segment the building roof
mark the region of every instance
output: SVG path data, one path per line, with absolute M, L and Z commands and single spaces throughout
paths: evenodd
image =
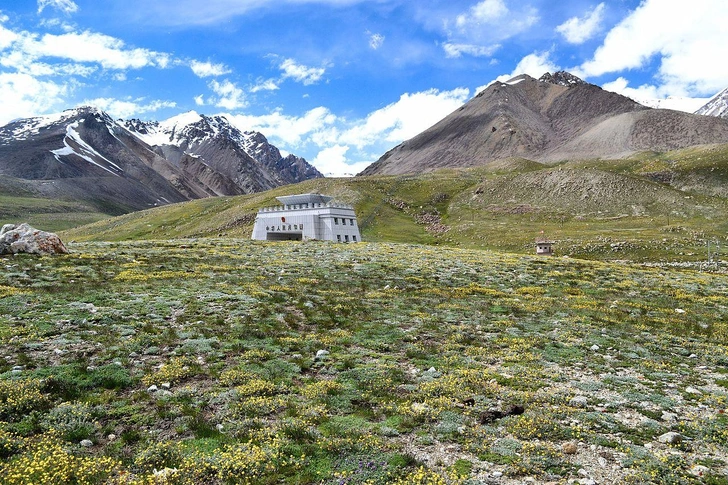
M 307 194 L 303 194 L 275 197 L 278 201 L 285 205 L 297 205 L 309 203 L 316 203 L 325 204 L 334 199 L 333 197 L 327 196 L 321 194 L 311 193 Z

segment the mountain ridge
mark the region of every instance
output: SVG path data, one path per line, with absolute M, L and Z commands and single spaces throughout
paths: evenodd
M 20 186 L 39 197 L 86 202 L 104 213 L 113 215 L 154 206 L 213 196 L 246 194 L 322 176 L 314 167 L 295 155 L 283 156 L 263 135 L 252 132 L 246 137 L 223 117 L 209 117 L 202 115 L 178 117 L 170 133 L 164 132 L 164 122 L 145 122 L 138 120 L 114 120 L 106 113 L 94 107 L 78 107 L 53 115 L 16 120 L 0 128 L 0 193 L 12 186 Z M 254 157 L 247 152 L 243 142 L 248 138 L 255 138 L 259 147 L 269 153 L 268 158 Z
M 728 121 L 669 110 L 653 110 L 631 99 L 583 81 L 568 72 L 545 73 L 539 80 L 525 74 L 503 82 L 493 83 L 465 104 L 431 127 L 387 152 L 358 175 L 415 173 L 421 170 L 481 166 L 502 158 L 520 157 L 544 163 L 553 163 L 564 160 L 603 158 L 619 158 L 645 150 L 667 151 L 695 145 L 728 142 Z

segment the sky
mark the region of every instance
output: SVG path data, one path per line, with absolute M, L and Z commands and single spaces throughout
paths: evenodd
M 429 127 L 493 83 L 524 73 L 536 77 L 563 69 L 601 87 L 638 99 L 691 98 L 680 105 L 691 112 L 728 85 L 728 28 L 728 3 L 723 0 L 615 0 L 611 1 L 567 0 L 203 0 L 1 0 L 0 5 L 0 126 L 14 119 L 53 113 L 83 105 L 94 105 L 121 119 L 163 120 L 191 110 L 208 115 L 225 114 L 239 129 L 260 131 L 283 152 L 302 156 L 327 175 L 356 174 L 393 147 Z

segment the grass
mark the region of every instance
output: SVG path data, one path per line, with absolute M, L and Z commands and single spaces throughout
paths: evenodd
M 189 237 L 250 237 L 256 213 L 260 207 L 276 204 L 275 197 L 294 193 L 321 192 L 355 206 L 363 239 L 373 242 L 395 242 L 502 251 L 529 254 L 534 252 L 534 240 L 542 235 L 556 241 L 556 255 L 598 260 L 625 260 L 664 265 L 675 264 L 701 268 L 722 258 L 715 250 L 725 245 L 728 228 L 728 193 L 722 191 L 728 176 L 728 147 L 719 146 L 664 153 L 644 153 L 625 160 L 567 162 L 555 167 L 513 160 L 488 168 L 456 169 L 406 176 L 387 176 L 314 180 L 254 195 L 198 200 L 139 212 L 64 231 L 63 240 L 87 241 L 153 239 Z M 671 177 L 654 179 L 654 173 L 668 173 Z
M 728 355 L 728 277 L 724 275 L 573 259 L 545 258 L 466 249 L 390 243 L 343 245 L 312 242 L 265 243 L 229 238 L 69 243 L 70 255 L 38 258 L 24 255 L 0 258 L 0 439 L 0 474 L 8 484 L 52 480 L 62 483 L 344 483 L 479 483 L 503 473 L 502 483 L 520 483 L 526 475 L 548 482 L 579 478 L 580 467 L 601 481 L 625 483 L 691 483 L 696 465 L 704 466 L 702 482 L 720 483 L 728 468 L 728 436 L 726 423 Z M 671 447 L 658 442 L 657 437 L 668 431 L 680 432 L 684 442 Z M 412 179 L 410 207 L 428 202 Z M 212 211 L 221 202 L 236 210 L 235 199 L 198 201 Z M 576 455 L 563 453 L 563 443 L 580 443 Z M 570 404 L 575 396 L 587 396 L 586 406 Z M 432 205 L 445 214 L 446 203 L 439 198 Z M 606 469 L 590 457 L 608 456 Z M 80 447 L 81 439 L 90 439 L 92 447 Z M 162 208 L 175 212 L 189 206 Z

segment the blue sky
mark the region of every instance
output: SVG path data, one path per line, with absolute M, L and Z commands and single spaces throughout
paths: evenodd
M 566 69 L 590 82 L 639 99 L 697 98 L 681 105 L 695 110 L 703 101 L 728 86 L 728 28 L 728 4 L 723 0 L 619 0 L 602 2 L 585 0 L 443 0 L 421 1 L 381 0 L 3 0 L 0 4 L 0 125 L 16 118 L 52 113 L 83 104 L 93 104 L 117 117 L 162 120 L 191 109 L 204 114 L 225 114 L 240 128 L 260 131 L 283 151 L 303 156 L 326 174 L 356 173 L 389 149 L 435 123 L 493 81 L 524 73 L 537 77 L 548 71 Z

